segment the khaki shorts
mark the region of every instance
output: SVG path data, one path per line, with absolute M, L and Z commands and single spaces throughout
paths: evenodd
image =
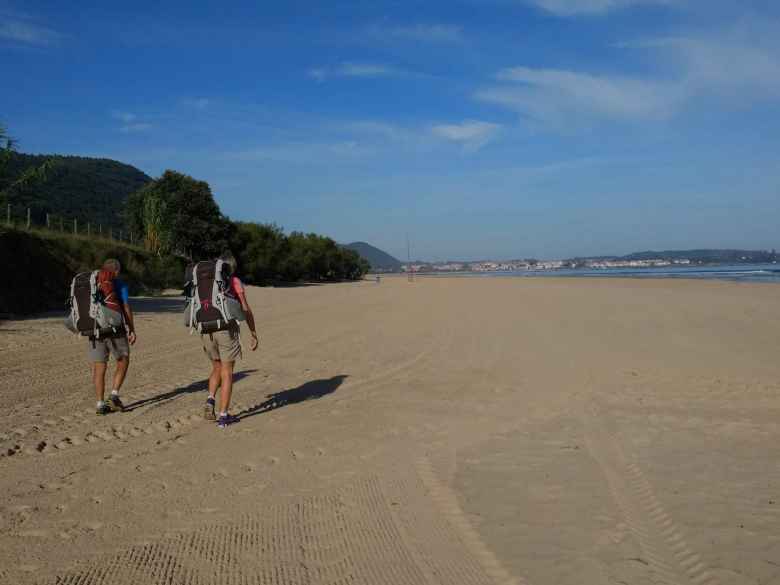
M 219 360 L 230 361 L 235 361 L 243 356 L 242 355 L 238 326 L 227 330 L 219 331 L 214 333 L 201 335 L 201 340 L 204 352 L 211 361 Z
M 88 355 L 91 363 L 107 363 L 111 354 L 117 360 L 123 358 L 128 357 L 130 353 L 130 347 L 127 337 L 123 335 L 118 337 L 110 337 L 95 339 L 90 338 L 88 341 Z

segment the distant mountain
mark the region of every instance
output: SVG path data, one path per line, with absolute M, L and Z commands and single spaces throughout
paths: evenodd
M 107 159 L 53 155 L 36 155 L 13 153 L 5 167 L 0 172 L 0 192 L 8 189 L 4 203 L 11 203 L 13 216 L 19 218 L 25 217 L 27 208 L 31 209 L 33 223 L 39 225 L 45 224 L 46 213 L 50 214 L 55 223 L 61 217 L 67 222 L 76 218 L 81 226 L 90 221 L 96 230 L 99 223 L 104 227 L 120 228 L 125 224 L 122 215 L 125 203 L 129 195 L 138 190 L 152 179 L 134 166 Z M 50 160 L 44 173 L 19 185 L 18 181 L 26 172 L 39 167 Z M 2 210 L 3 219 L 6 213 Z
M 375 271 L 400 271 L 402 263 L 397 259 L 383 251 L 365 242 L 353 242 L 342 247 L 352 250 L 356 252 L 367 261 L 371 264 L 371 269 Z
M 620 260 L 646 260 L 659 259 L 670 260 L 689 259 L 693 261 L 705 263 L 758 263 L 771 262 L 777 259 L 777 255 L 774 250 L 770 251 L 754 250 L 720 249 L 695 249 L 689 250 L 647 251 L 634 253 L 621 257 Z

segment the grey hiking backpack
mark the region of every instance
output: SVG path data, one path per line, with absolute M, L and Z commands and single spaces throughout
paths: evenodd
M 100 271 L 78 273 L 71 282 L 69 301 L 69 312 L 65 320 L 65 327 L 76 334 L 97 338 L 117 336 L 125 333 L 123 311 L 115 309 L 108 305 L 119 307 L 119 303 L 116 301 L 112 283 L 99 282 Z
M 235 326 L 237 322 L 246 320 L 239 300 L 230 291 L 230 276 L 229 265 L 221 260 L 199 262 L 185 270 L 185 286 L 184 290 L 185 300 L 184 323 L 192 331 L 196 330 L 200 333 L 210 333 L 228 329 Z

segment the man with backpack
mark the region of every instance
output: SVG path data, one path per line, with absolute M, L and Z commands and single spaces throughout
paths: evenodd
M 124 405 L 118 395 L 129 368 L 130 348 L 136 341 L 133 314 L 129 304 L 129 290 L 127 284 L 118 278 L 121 270 L 121 263 L 115 259 L 108 259 L 103 264 L 102 268 L 95 277 L 95 283 L 103 306 L 110 311 L 118 313 L 123 324 L 115 327 L 113 331 L 103 332 L 97 331 L 89 336 L 88 347 L 89 359 L 92 365 L 93 380 L 97 399 L 96 414 L 101 415 L 124 411 Z M 110 354 L 114 356 L 116 364 L 111 393 L 109 399 L 105 401 L 105 377 Z
M 212 363 L 212 369 L 208 381 L 208 396 L 204 409 L 204 419 L 216 421 L 221 429 L 239 421 L 237 417 L 229 414 L 235 361 L 242 356 L 239 321 L 245 320 L 249 327 L 251 336 L 250 347 L 254 352 L 259 344 L 252 311 L 246 298 L 242 282 L 235 274 L 236 260 L 231 254 L 226 254 L 215 261 L 199 262 L 188 270 L 188 302 L 184 317 L 188 326 L 199 331 L 204 352 Z M 215 412 L 216 392 L 221 389 L 219 417 Z

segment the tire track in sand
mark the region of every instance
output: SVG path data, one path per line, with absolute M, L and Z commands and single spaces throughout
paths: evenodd
M 123 551 L 86 562 L 81 567 L 54 577 L 55 585 L 107 585 L 223 583 L 227 585 L 270 584 L 301 584 L 346 585 L 350 584 L 415 585 L 426 582 L 414 562 L 393 522 L 390 506 L 383 498 L 376 479 L 369 479 L 334 494 L 299 498 L 284 504 L 265 505 L 250 513 L 237 516 L 234 522 L 205 525 L 195 530 L 176 533 L 150 543 L 140 543 Z
M 444 483 L 440 481 L 436 472 L 436 467 L 428 457 L 419 457 L 415 463 L 417 475 L 427 493 L 427 497 L 434 505 L 444 522 L 429 519 L 424 526 L 419 526 L 417 530 L 431 530 L 437 535 L 430 539 L 430 544 L 439 544 L 457 539 L 470 554 L 460 554 L 452 558 L 446 566 L 436 567 L 437 572 L 450 573 L 443 582 L 456 583 L 492 583 L 496 585 L 527 585 L 527 581 L 521 577 L 516 577 L 510 574 L 473 527 L 459 504 L 456 494 Z M 434 554 L 428 557 L 433 560 L 442 555 Z
M 350 585 L 486 585 L 523 582 L 505 578 L 488 562 L 486 571 L 473 552 L 467 533 L 452 524 L 452 515 L 440 515 L 429 496 L 446 492 L 436 486 L 431 494 L 425 492 L 425 485 L 430 479 L 421 462 L 425 482 L 409 467 L 404 474 L 417 479 L 408 483 L 368 476 L 329 494 L 300 497 L 281 503 L 272 501 L 220 523 L 207 523 L 195 529 L 173 533 L 131 546 L 86 561 L 46 582 L 58 585 L 154 585 L 222 583 L 226 585 L 273 584 Z M 451 505 L 445 502 L 444 511 Z
M 645 477 L 637 462 L 626 455 L 619 440 L 607 427 L 609 423 L 592 398 L 582 415 L 585 442 L 591 455 L 601 468 L 607 481 L 611 494 L 622 513 L 626 523 L 642 550 L 644 560 L 660 582 L 669 585 L 720 585 L 717 577 L 713 575 L 699 555 L 693 551 L 686 541 L 682 530 L 665 510 L 655 495 L 650 483 Z

